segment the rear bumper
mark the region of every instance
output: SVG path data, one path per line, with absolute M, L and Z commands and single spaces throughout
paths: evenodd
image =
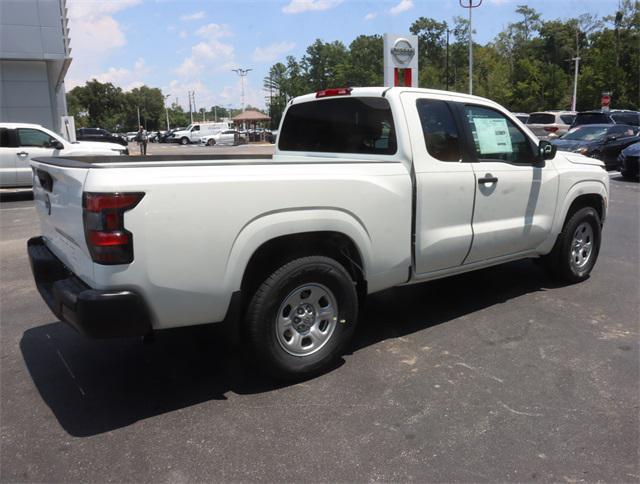
M 42 237 L 36 237 L 29 240 L 27 246 L 30 263 L 38 291 L 52 312 L 61 320 L 66 322 L 83 335 L 95 338 L 106 338 L 136 336 L 144 336 L 152 331 L 149 313 L 140 295 L 130 291 L 96 290 L 89 287 L 66 268 L 63 264 L 46 246 Z

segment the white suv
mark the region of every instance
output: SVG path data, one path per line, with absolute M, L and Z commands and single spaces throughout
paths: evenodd
M 32 186 L 32 171 L 29 163 L 31 159 L 38 157 L 94 155 L 104 155 L 108 156 L 128 154 L 128 149 L 120 144 L 114 143 L 81 141 L 72 143 L 40 125 L 23 123 L 0 123 L 0 188 L 28 187 Z
M 561 136 L 569 130 L 577 114 L 575 111 L 545 111 L 543 112 L 535 112 L 530 114 L 526 124 L 529 129 L 540 139 L 553 139 Z

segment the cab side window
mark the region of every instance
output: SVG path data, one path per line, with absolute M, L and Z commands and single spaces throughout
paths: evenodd
M 41 131 L 36 129 L 26 128 L 18 128 L 17 130 L 19 145 L 25 147 L 50 147 L 50 146 L 54 140 L 51 136 Z
M 529 164 L 535 161 L 534 155 L 529 138 L 508 118 L 501 113 L 492 109 L 473 105 L 464 105 L 465 118 L 472 136 L 477 159 L 483 161 L 503 161 L 513 163 Z
M 426 147 L 429 154 L 438 160 L 443 161 L 457 162 L 461 161 L 461 157 L 460 139 L 457 126 L 449 105 L 445 101 L 421 99 L 417 101 L 417 108 L 421 123 Z
M 199 125 L 195 125 L 194 127 L 193 125 L 192 131 L 200 131 L 200 127 Z

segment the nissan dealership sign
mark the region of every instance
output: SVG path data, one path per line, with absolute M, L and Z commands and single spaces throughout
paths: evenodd
M 384 34 L 384 82 L 386 86 L 403 86 L 418 87 L 418 40 L 417 36 L 411 35 L 404 35 Z

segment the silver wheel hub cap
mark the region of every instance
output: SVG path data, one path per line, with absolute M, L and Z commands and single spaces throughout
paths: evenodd
M 337 325 L 338 309 L 336 299 L 331 290 L 320 284 L 313 283 L 299 286 L 289 293 L 280 306 L 276 318 L 276 334 L 278 342 L 282 348 L 288 353 L 295 356 L 308 356 L 319 350 L 329 341 Z
M 590 260 L 593 252 L 594 240 L 594 235 L 592 227 L 589 223 L 584 222 L 579 224 L 574 232 L 571 244 L 571 263 L 574 268 L 579 270 L 585 267 Z

